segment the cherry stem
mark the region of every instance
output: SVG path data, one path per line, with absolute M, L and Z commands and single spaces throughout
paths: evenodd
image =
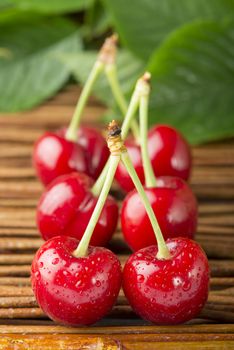
M 105 73 L 112 91 L 112 93 L 116 102 L 119 107 L 119 108 L 123 115 L 127 114 L 128 107 L 127 103 L 119 83 L 117 72 L 117 68 L 115 62 L 113 63 L 107 64 L 105 68 Z M 131 129 L 133 134 L 136 139 L 139 139 L 139 128 L 138 123 L 134 120 L 132 120 L 131 125 Z
M 146 72 L 142 78 L 139 82 L 141 85 L 141 93 L 139 110 L 140 120 L 140 132 L 141 150 L 145 179 L 145 183 L 147 188 L 156 187 L 156 179 L 151 162 L 149 155 L 148 146 L 148 114 L 149 98 L 150 88 L 149 83 L 150 77 L 150 73 Z
M 120 133 L 121 131 L 116 122 L 112 121 L 108 126 L 109 132 L 107 142 L 111 153 L 107 175 L 97 202 L 89 222 L 81 240 L 80 241 L 78 246 L 73 253 L 74 256 L 79 257 L 83 257 L 87 256 L 88 248 L 93 232 L 98 221 L 110 190 L 115 174 L 116 170 L 121 158 L 121 154 L 123 146 L 123 143 L 121 139 Z
M 132 180 L 141 199 L 143 203 L 149 218 L 154 231 L 158 246 L 158 250 L 157 257 L 159 259 L 170 259 L 171 256 L 167 246 L 164 239 L 160 228 L 148 198 L 140 181 L 131 160 L 127 152 L 122 152 L 121 157 L 121 159 L 125 166 Z M 142 234 L 144 234 L 143 231 Z
M 121 137 L 123 141 L 126 139 L 131 123 L 139 105 L 140 96 L 139 95 L 138 89 L 135 89 L 132 95 L 126 115 L 123 122 L 122 128 Z M 91 190 L 94 196 L 98 196 L 100 192 L 106 177 L 109 166 L 109 163 L 110 157 L 109 157 L 101 173 L 96 181 L 93 186 Z
M 77 248 L 73 253 L 74 256 L 79 257 L 83 257 L 87 255 L 88 248 L 93 232 L 101 214 L 102 210 L 104 206 L 112 184 L 116 170 L 120 160 L 120 154 L 119 156 L 115 156 L 111 155 L 110 158 L 109 165 L 105 181 L 94 210 L 90 220 L 81 240 Z
M 78 130 L 82 114 L 87 103 L 87 101 L 91 93 L 93 87 L 99 76 L 105 68 L 105 73 L 107 77 L 113 96 L 121 111 L 124 116 L 127 110 L 127 103 L 121 89 L 117 75 L 117 70 L 115 62 L 116 53 L 117 49 L 116 46 L 118 38 L 117 34 L 113 34 L 113 35 L 106 39 L 103 45 L 100 50 L 96 61 L 82 90 L 69 126 L 66 133 L 66 139 L 75 142 L 77 141 L 77 130 Z M 136 121 L 132 121 L 131 129 L 135 138 L 138 139 L 139 137 L 139 129 L 138 125 Z
M 66 133 L 66 139 L 75 142 L 77 141 L 77 132 L 81 118 L 81 116 L 86 105 L 88 99 L 91 93 L 93 86 L 95 83 L 101 72 L 103 71 L 104 67 L 104 63 L 101 61 L 97 60 L 94 65 L 85 84 L 83 88 L 76 106 L 75 111 L 72 118 L 69 126 Z

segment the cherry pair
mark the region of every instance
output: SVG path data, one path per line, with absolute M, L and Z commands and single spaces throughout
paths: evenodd
M 75 256 L 74 252 L 79 242 L 74 238 L 58 236 L 46 242 L 39 250 L 34 258 L 32 266 L 32 285 L 35 296 L 40 306 L 45 313 L 56 322 L 74 326 L 91 324 L 96 322 L 104 316 L 111 310 L 117 299 L 121 285 L 122 277 L 121 268 L 118 258 L 110 251 L 104 248 L 90 246 L 87 255 L 83 257 Z M 158 324 L 178 324 L 191 319 L 199 313 L 207 300 L 209 280 L 209 268 L 207 259 L 205 254 L 197 243 L 185 238 L 177 238 L 166 241 L 170 254 L 170 259 L 157 259 L 158 246 L 152 246 L 142 249 L 131 256 L 126 263 L 123 274 L 123 287 L 126 297 L 136 313 L 145 319 Z
M 120 88 L 118 80 L 115 62 L 115 58 L 117 49 L 117 37 L 115 34 L 106 39 L 100 51 L 96 61 L 85 84 L 78 101 L 68 129 L 64 128 L 55 132 L 47 132 L 39 138 L 34 147 L 33 154 L 33 164 L 37 175 L 46 186 L 59 176 L 70 173 L 75 171 L 82 172 L 96 180 L 99 176 L 108 158 L 109 154 L 105 139 L 97 129 L 83 126 L 79 127 L 81 117 L 89 96 L 96 81 L 100 75 L 104 70 L 108 79 L 113 95 L 123 114 L 126 113 L 127 105 Z
M 61 235 L 68 235 L 80 240 L 90 219 L 106 176 L 100 182 L 98 181 L 93 185 L 93 181 L 79 171 L 75 173 L 71 173 L 58 177 L 51 182 L 42 195 L 37 208 L 37 225 L 42 236 L 46 240 L 54 236 Z M 107 244 L 115 230 L 118 219 L 118 207 L 113 198 L 108 196 L 101 215 L 96 226 L 90 244 L 103 246 Z M 53 162 L 59 152 L 63 152 L 69 146 L 69 150 L 66 154 L 65 160 L 72 156 L 72 161 L 73 167 L 83 163 L 81 162 L 74 162 L 74 155 L 79 154 L 73 151 L 79 149 L 79 144 L 72 142 L 65 142 L 65 146 L 60 147 L 60 143 L 64 140 L 55 135 L 43 138 L 39 142 L 39 146 L 35 149 L 41 149 L 41 155 L 45 155 Z M 130 103 L 123 126 L 123 133 L 127 135 L 135 110 Z M 98 145 L 94 137 L 92 144 L 93 154 L 97 154 L 97 157 L 93 157 L 92 160 L 97 166 L 96 162 L 103 152 L 102 141 Z M 51 145 L 51 153 L 48 152 L 47 146 L 43 147 L 43 143 L 50 142 L 50 138 L 52 140 Z M 65 167 L 68 166 L 61 156 L 61 160 Z M 55 165 L 55 172 L 59 169 Z M 108 169 L 108 161 L 105 168 Z M 59 147 L 54 147 L 56 143 Z M 84 129 L 80 128 L 79 132 Z M 82 140 L 81 136 L 78 140 Z M 107 148 L 105 141 L 105 147 Z M 48 175 L 52 173 L 48 172 Z
M 145 73 L 143 77 L 138 82 L 138 88 L 140 92 L 139 99 L 140 133 L 140 146 L 136 146 L 139 151 L 139 158 L 142 163 L 141 167 L 136 169 L 137 174 L 141 181 L 145 182 L 144 190 L 156 216 L 165 239 L 183 236 L 181 237 L 193 238 L 196 230 L 197 222 L 197 203 L 194 195 L 186 182 L 179 177 L 165 176 L 155 177 L 155 159 L 157 159 L 159 169 L 165 168 L 169 159 L 176 160 L 173 165 L 178 165 L 178 168 L 183 169 L 183 158 L 187 160 L 184 163 L 188 165 L 189 158 L 184 156 L 190 154 L 188 146 L 178 135 L 175 131 L 168 127 L 162 127 L 154 128 L 155 134 L 151 133 L 152 139 L 148 139 L 148 107 L 150 88 L 150 73 Z M 121 225 L 124 237 L 126 241 L 133 251 L 152 245 L 156 245 L 156 238 L 148 216 L 138 192 L 134 189 L 128 194 L 123 202 L 121 213 Z M 127 174 L 126 178 L 125 189 L 134 186 L 132 180 L 123 164 L 120 164 L 117 170 L 122 169 L 121 172 Z M 156 139 L 155 145 L 160 145 L 161 151 L 157 154 L 158 149 L 149 145 L 154 138 Z M 159 137 L 160 133 L 169 136 L 159 142 Z M 152 163 L 150 154 L 157 155 Z M 139 176 L 139 168 L 143 174 Z M 179 167 L 179 160 L 181 160 L 181 166 Z M 168 171 L 173 171 L 172 166 Z M 167 154 L 170 148 L 170 154 Z
M 54 236 L 63 235 L 71 236 L 80 240 L 89 221 L 95 206 L 106 176 L 101 180 L 99 185 L 99 180 L 94 184 L 88 177 L 79 172 L 64 175 L 57 178 L 51 182 L 42 195 L 37 208 L 37 225 L 42 236 L 46 240 Z M 101 215 L 95 228 L 91 241 L 93 245 L 105 246 L 112 236 L 116 228 L 118 217 L 118 207 L 113 198 L 108 196 Z M 83 162 L 74 162 L 74 155 L 78 154 L 75 150 L 79 149 L 79 144 L 72 142 L 66 142 L 64 147 L 60 146 L 60 142 L 64 142 L 60 136 L 52 135 L 44 139 L 39 140 L 39 146 L 35 148 L 41 150 L 41 156 L 45 155 L 53 162 L 59 152 L 63 152 L 69 145 L 69 152 L 65 153 L 67 159 L 73 155 L 72 161 L 73 167 Z M 130 126 L 136 109 L 134 101 L 130 103 L 123 125 L 122 134 L 127 135 Z M 95 139 L 95 135 L 94 136 L 91 142 L 93 154 L 98 156 L 92 158 L 92 162 L 97 165 L 96 161 L 101 156 L 98 152 L 103 150 L 101 138 L 97 143 L 98 138 Z M 48 152 L 46 144 L 52 140 L 51 145 L 51 153 Z M 66 168 L 67 162 L 61 157 L 60 159 Z M 79 132 L 88 129 L 80 128 Z M 107 161 L 106 169 L 110 166 Z M 109 152 L 105 141 L 105 146 Z M 59 168 L 55 167 L 55 172 Z M 84 139 L 80 136 L 79 140 Z M 45 147 L 42 146 L 45 141 Z M 91 134 L 89 128 L 89 135 Z M 48 172 L 48 175 L 52 173 Z
M 34 292 L 39 304 L 48 315 L 56 321 L 71 325 L 91 324 L 105 315 L 111 308 L 116 300 L 121 284 L 121 269 L 118 259 L 108 249 L 89 247 L 89 243 L 94 229 L 102 210 L 120 159 L 124 164 L 139 194 L 149 216 L 157 241 L 157 246 L 152 246 L 141 250 L 133 254 L 126 263 L 123 275 L 123 286 L 125 294 L 130 304 L 138 314 L 150 321 L 161 324 L 174 324 L 186 321 L 198 314 L 207 299 L 209 283 L 209 269 L 206 256 L 198 244 L 186 238 L 175 238 L 165 242 L 151 206 L 124 146 L 121 141 L 120 134 L 114 123 L 111 127 L 108 145 L 111 150 L 111 154 L 107 176 L 90 221 L 80 242 L 72 238 L 66 237 L 55 237 L 45 243 L 35 256 L 32 267 L 32 284 Z
M 105 315 L 113 306 L 117 298 L 121 286 L 122 276 L 121 267 L 118 259 L 112 252 L 105 248 L 88 246 L 97 227 L 100 216 L 104 214 L 106 200 L 112 184 L 115 172 L 119 162 L 119 157 L 114 156 L 110 161 L 108 173 L 105 182 L 84 233 L 80 241 L 70 237 L 60 236 L 55 237 L 44 243 L 37 253 L 33 261 L 32 268 L 32 287 L 37 300 L 44 312 L 52 319 L 59 322 L 70 325 L 85 325 L 93 323 L 97 321 Z M 52 224 L 52 229 L 58 230 L 60 226 L 63 226 L 64 218 L 68 219 L 74 215 L 74 210 L 77 206 L 77 198 L 83 202 L 89 201 L 90 195 L 86 187 L 88 183 L 87 179 L 83 174 L 83 179 L 75 173 L 73 180 L 69 174 L 69 182 L 61 183 L 60 179 L 55 180 L 58 184 L 58 188 L 63 187 L 63 192 L 66 204 L 64 208 L 57 208 L 54 210 L 57 194 L 56 184 L 51 186 L 52 194 L 42 199 L 46 213 L 51 210 L 56 213 L 53 226 L 53 220 L 49 217 L 48 229 Z M 79 214 L 79 221 L 75 222 L 78 229 L 79 225 L 83 225 L 82 218 Z

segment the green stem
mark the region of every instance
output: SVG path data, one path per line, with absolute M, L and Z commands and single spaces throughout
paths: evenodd
M 168 259 L 170 258 L 170 254 L 167 246 L 164 239 L 156 218 L 147 196 L 141 183 L 139 179 L 132 163 L 129 157 L 127 152 L 123 152 L 121 155 L 121 159 L 125 166 L 134 184 L 141 199 L 143 203 L 150 220 L 152 226 L 154 231 L 158 246 L 158 250 L 157 257 L 159 259 Z
M 110 159 L 110 155 L 101 173 L 98 178 L 95 182 L 91 190 L 92 194 L 96 197 L 99 195 L 102 188 L 104 182 L 106 178 L 109 166 Z
M 125 115 L 127 111 L 128 107 L 127 103 L 121 89 L 118 78 L 116 65 L 117 64 L 113 63 L 111 64 L 107 64 L 105 70 L 106 75 L 114 97 L 117 104 L 118 104 L 119 108 L 123 115 Z M 131 123 L 131 129 L 134 136 L 138 141 L 139 138 L 139 128 L 138 124 L 134 119 Z
M 113 181 L 115 173 L 116 170 L 120 160 L 121 155 L 111 155 L 110 157 L 109 166 L 105 181 L 93 213 L 87 227 L 79 244 L 75 251 L 73 253 L 74 256 L 79 257 L 85 257 L 87 254 L 89 243 L 96 225 L 100 216 L 105 203 Z
M 138 91 L 134 90 L 130 102 L 126 115 L 123 122 L 121 136 L 122 140 L 125 140 L 127 136 L 130 126 L 137 109 L 139 105 L 139 95 Z M 92 188 L 92 192 L 94 196 L 98 196 L 100 192 L 106 177 L 109 165 L 109 161 L 110 157 L 109 158 L 101 173 L 98 178 L 94 184 Z
M 77 139 L 77 132 L 82 114 L 87 101 L 93 87 L 98 77 L 103 70 L 104 68 L 104 63 L 99 61 L 96 61 L 94 65 L 84 86 L 79 99 L 76 106 L 75 111 L 74 113 L 66 134 L 66 139 L 70 140 L 75 142 Z
M 113 64 L 107 64 L 105 68 L 105 73 L 110 86 L 114 97 L 123 115 L 125 115 L 125 114 L 127 110 L 127 103 L 120 87 L 118 79 L 117 74 L 116 64 L 112 63 Z
M 133 119 L 138 108 L 140 99 L 138 91 L 134 90 L 129 104 L 128 109 L 125 116 L 122 126 L 122 130 L 121 135 L 123 141 L 125 140 L 128 134 L 129 129 L 132 124 Z
M 150 188 L 151 187 L 156 187 L 156 177 L 155 177 L 153 169 L 149 155 L 148 146 L 148 106 L 149 96 L 148 94 L 144 94 L 140 99 L 140 112 L 139 110 L 140 118 L 140 130 L 141 150 L 142 158 L 144 171 L 146 187 Z

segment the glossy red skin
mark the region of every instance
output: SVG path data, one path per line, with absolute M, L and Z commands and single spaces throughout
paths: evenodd
M 97 129 L 89 127 L 80 127 L 78 131 L 78 142 L 83 148 L 85 152 L 88 162 L 88 170 L 87 174 L 93 178 L 93 179 L 97 179 L 106 163 L 110 153 L 105 139 L 102 135 Z
M 197 316 L 206 302 L 208 296 L 209 286 L 209 267 L 207 258 L 201 247 L 194 241 L 184 238 L 175 238 L 167 241 L 167 245 L 170 251 L 172 258 L 168 260 L 160 260 L 156 258 L 157 250 L 157 246 L 151 246 L 140 250 L 131 255 L 125 265 L 123 273 L 123 286 L 124 292 L 130 304 L 137 314 L 147 320 L 160 325 L 169 324 L 173 325 L 183 323 Z
M 165 240 L 169 238 L 182 237 L 193 238 L 197 227 L 198 212 L 196 199 L 192 191 L 186 182 L 180 178 L 172 177 L 157 177 L 157 188 L 145 188 L 145 191 L 156 216 Z M 156 239 L 149 219 L 143 204 L 136 190 L 132 190 L 126 197 L 122 204 L 121 217 L 121 222 L 122 230 L 125 240 L 133 251 L 152 245 L 156 245 Z
M 74 237 L 78 239 L 81 239 L 89 221 L 97 201 L 90 191 L 90 187 L 92 180 L 82 173 L 70 173 L 57 178 L 46 188 L 39 201 L 37 209 L 37 226 L 43 238 L 47 240 L 55 236 L 62 235 Z M 106 245 L 111 238 L 116 228 L 118 219 L 118 207 L 114 199 L 110 196 L 108 196 L 100 217 L 92 235 L 91 244 L 94 245 L 102 246 Z
M 171 127 L 164 125 L 159 125 L 150 129 L 148 136 L 148 146 L 149 154 L 156 177 L 161 176 L 174 176 L 179 177 L 185 180 L 188 180 L 190 173 L 192 161 L 190 148 L 187 142 L 177 130 Z M 136 171 L 143 185 L 145 183 L 144 174 L 142 163 L 141 152 L 140 145 L 132 138 L 128 138 L 125 143 Z M 134 187 L 131 179 L 122 163 L 120 163 L 116 173 L 116 179 L 122 189 L 127 192 L 131 191 Z
M 33 152 L 33 164 L 36 171 L 37 175 L 46 186 L 48 184 L 53 180 L 59 176 L 76 171 L 83 172 L 95 179 L 97 178 L 105 164 L 106 161 L 109 155 L 109 151 L 106 142 L 98 130 L 88 127 L 79 127 L 77 143 L 72 142 L 65 139 L 66 128 L 53 133 L 49 132 L 44 133 L 35 144 Z
M 77 258 L 72 254 L 80 242 L 73 238 L 58 236 L 44 243 L 36 254 L 32 263 L 32 269 L 31 276 L 32 288 L 38 303 L 43 311 L 54 321 L 67 325 L 75 326 L 88 325 L 97 322 L 111 310 L 115 303 L 120 289 L 122 276 L 120 263 L 118 259 L 110 250 L 100 247 L 89 247 L 88 256 Z

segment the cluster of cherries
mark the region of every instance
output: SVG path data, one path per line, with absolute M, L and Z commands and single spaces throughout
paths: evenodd
M 191 166 L 191 157 L 189 145 L 175 129 L 164 125 L 153 127 L 148 133 L 148 104 L 150 89 L 149 84 L 150 76 L 147 72 L 138 80 L 128 107 L 125 101 L 118 83 L 115 64 L 116 44 L 116 35 L 106 40 L 81 94 L 69 127 L 55 133 L 47 132 L 35 143 L 33 161 L 38 177 L 47 186 L 39 201 L 37 211 L 37 223 L 39 231 L 46 242 L 42 246 L 36 254 L 32 264 L 32 287 L 37 300 L 43 311 L 53 320 L 68 325 L 88 325 L 96 322 L 108 313 L 115 303 L 122 285 L 126 296 L 134 311 L 145 319 L 158 324 L 176 324 L 184 322 L 194 317 L 201 311 L 208 297 L 209 283 L 209 269 L 207 257 L 199 245 L 193 239 L 197 224 L 197 201 L 186 181 L 189 177 Z M 79 127 L 82 112 L 95 82 L 102 71 L 106 74 L 113 94 L 125 118 L 121 130 L 115 121 L 109 124 L 107 143 L 102 134 L 96 129 L 88 127 Z M 127 192 L 121 209 L 121 227 L 126 242 L 134 252 L 129 258 L 122 273 L 120 262 L 114 253 L 103 247 L 108 243 L 116 229 L 119 215 L 117 202 L 109 193 L 114 177 L 122 191 Z M 133 118 L 139 108 L 140 130 Z M 127 138 L 130 127 L 134 136 Z

